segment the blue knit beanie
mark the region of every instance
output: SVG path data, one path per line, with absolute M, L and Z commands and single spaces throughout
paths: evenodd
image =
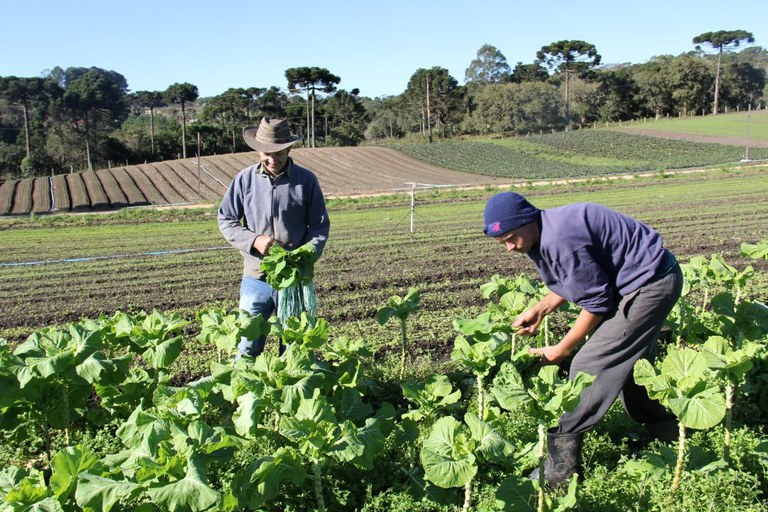
M 485 208 L 484 215 L 485 224 L 484 233 L 490 237 L 497 237 L 505 234 L 519 227 L 534 221 L 540 216 L 540 210 L 536 208 L 522 196 L 514 192 L 502 192 L 491 197 L 488 201 Z

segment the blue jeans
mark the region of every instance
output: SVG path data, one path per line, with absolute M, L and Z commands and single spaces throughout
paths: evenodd
M 253 315 L 259 314 L 267 321 L 275 311 L 277 298 L 277 291 L 271 288 L 271 286 L 265 282 L 250 276 L 244 276 L 241 282 L 239 307 Z M 250 340 L 245 337 L 241 337 L 241 341 L 238 345 L 239 354 L 255 357 L 263 352 L 265 344 L 266 336 L 262 336 L 255 340 Z

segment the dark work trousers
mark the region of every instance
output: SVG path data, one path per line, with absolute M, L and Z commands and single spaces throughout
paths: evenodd
M 675 418 L 656 401 L 649 398 L 645 388 L 636 384 L 633 377 L 634 364 L 642 357 L 652 362 L 656 356 L 658 337 L 665 320 L 680 296 L 683 280 L 679 265 L 675 264 L 671 270 L 621 299 L 615 311 L 607 315 L 592 335 L 573 358 L 568 375 L 572 380 L 579 371 L 596 377 L 592 385 L 582 392 L 580 402 L 576 409 L 563 415 L 555 432 L 560 433 L 575 433 L 584 432 L 594 427 L 607 412 L 619 395 L 627 412 L 634 420 L 643 423 L 655 423 Z

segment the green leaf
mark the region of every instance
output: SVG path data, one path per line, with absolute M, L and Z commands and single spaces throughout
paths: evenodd
M 726 406 L 724 398 L 717 387 L 710 387 L 692 396 L 686 396 L 668 399 L 668 404 L 671 411 L 678 417 L 680 422 L 686 427 L 696 429 L 705 430 L 713 427 L 721 422 L 725 415 L 726 410 Z
M 52 472 L 50 482 L 50 486 L 57 499 L 62 503 L 66 501 L 77 485 L 78 476 L 85 471 L 93 470 L 92 473 L 100 473 L 102 465 L 98 457 L 88 449 L 81 446 L 76 446 L 72 447 L 66 447 L 54 456 L 51 464 Z
M 285 481 L 289 481 L 295 485 L 302 484 L 306 475 L 303 468 L 300 455 L 294 449 L 281 447 L 271 456 L 260 459 L 253 463 L 247 468 L 237 473 L 233 482 L 233 489 L 241 509 L 261 509 L 265 503 L 280 495 L 280 485 Z
M 425 473 L 425 478 L 441 488 L 461 487 L 473 479 L 478 470 L 474 456 L 459 435 L 457 431 L 461 429 L 461 424 L 452 417 L 448 416 L 439 419 L 434 425 L 430 434 L 423 444 L 420 457 Z
M 75 497 L 77 504 L 86 512 L 96 511 L 107 512 L 122 499 L 140 491 L 141 485 L 127 481 L 117 481 L 85 472 L 79 475 Z
M 527 391 L 519 373 L 513 364 L 507 361 L 502 364 L 500 370 L 494 378 L 491 392 L 501 407 L 509 411 L 513 411 L 519 407 L 525 407 L 533 400 Z
M 536 489 L 532 480 L 522 476 L 510 475 L 503 480 L 495 493 L 497 509 L 507 512 L 531 512 L 535 510 L 536 496 Z
M 180 336 L 172 338 L 150 346 L 143 354 L 143 357 L 151 364 L 153 368 L 160 369 L 166 369 L 177 359 L 181 352 L 183 344 L 183 338 Z
M 469 428 L 472 437 L 477 443 L 476 452 L 481 454 L 486 461 L 498 463 L 504 465 L 509 463 L 509 459 L 515 448 L 499 434 L 493 430 L 489 424 L 481 420 L 474 414 L 470 413 L 466 413 L 464 417 L 465 422 Z
M 682 349 L 672 348 L 661 364 L 661 371 L 664 376 L 675 381 L 677 389 L 692 390 L 700 381 L 705 380 L 709 370 L 705 358 L 698 352 L 687 347 Z
M 203 464 L 199 457 L 190 455 L 187 462 L 187 471 L 184 477 L 166 484 L 158 484 L 152 485 L 146 490 L 154 503 L 162 509 L 173 512 L 178 511 L 189 511 L 198 512 L 208 510 L 215 506 L 219 500 L 219 493 L 210 487 L 204 475 Z
M 267 401 L 258 397 L 253 392 L 249 392 L 237 398 L 238 407 L 233 416 L 233 423 L 238 434 L 249 439 L 255 439 L 259 433 L 257 428 L 261 420 L 262 415 L 264 411 L 269 405 Z

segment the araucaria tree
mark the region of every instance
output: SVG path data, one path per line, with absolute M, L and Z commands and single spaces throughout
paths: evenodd
M 186 105 L 197 100 L 199 94 L 197 86 L 186 82 L 184 83 L 173 83 L 165 92 L 165 98 L 168 103 L 180 105 L 182 113 L 182 151 L 183 158 L 187 158 L 186 133 Z
M 126 116 L 127 110 L 125 99 L 128 87 L 126 79 L 119 73 L 95 67 L 88 68 L 68 68 L 64 73 L 64 79 L 65 87 L 63 95 L 63 103 L 68 110 L 73 125 L 78 132 L 82 133 L 85 144 L 87 168 L 93 170 L 92 140 L 101 130 L 102 135 L 106 132 L 118 126 Z
M 584 71 L 600 64 L 601 58 L 593 44 L 578 40 L 561 40 L 542 47 L 537 53 L 537 58 L 540 62 L 544 63 L 551 69 L 555 69 L 564 74 L 565 88 L 565 112 L 566 132 L 570 127 L 570 103 L 569 76 L 572 71 Z
M 315 147 L 315 131 L 314 126 L 316 93 L 318 90 L 325 93 L 330 93 L 335 91 L 336 85 L 340 83 L 341 78 L 331 73 L 328 69 L 316 67 L 299 67 L 297 68 L 290 68 L 285 71 L 285 77 L 288 83 L 288 88 L 291 93 L 302 91 L 306 91 L 307 111 L 307 140 L 311 147 Z
M 750 43 L 755 42 L 752 33 L 742 30 L 726 31 L 722 30 L 715 32 L 705 32 L 693 38 L 692 42 L 697 45 L 697 49 L 701 49 L 701 44 L 705 43 L 709 45 L 712 49 L 716 50 L 718 55 L 715 79 L 715 87 L 713 109 L 712 114 L 718 114 L 719 93 L 721 82 L 722 54 L 725 51 L 739 47 L 743 42 Z

